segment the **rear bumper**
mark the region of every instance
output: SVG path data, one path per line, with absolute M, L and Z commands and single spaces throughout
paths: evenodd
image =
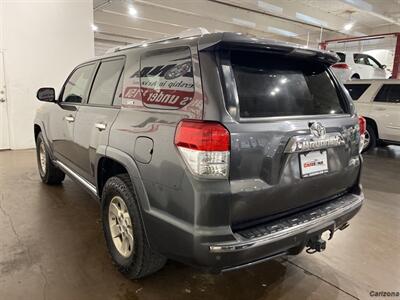
M 362 205 L 364 198 L 363 193 L 358 194 L 347 194 L 329 202 L 285 218 L 249 229 L 244 230 L 232 233 L 233 240 L 221 242 L 207 242 L 204 237 L 195 240 L 202 240 L 197 244 L 193 245 L 194 255 L 193 260 L 187 262 L 189 263 L 216 272 L 240 268 L 283 255 L 288 254 L 298 254 L 303 250 L 310 238 L 322 233 L 327 230 L 334 231 L 342 227 L 358 212 Z

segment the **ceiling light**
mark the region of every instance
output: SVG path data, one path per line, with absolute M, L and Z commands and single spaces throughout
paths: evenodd
M 348 31 L 349 30 L 353 28 L 354 24 L 355 23 L 348 23 L 344 25 L 344 30 Z
M 328 23 L 324 21 L 307 15 L 300 13 L 296 12 L 296 18 L 301 20 L 307 23 L 315 25 L 322 27 L 327 27 L 328 25 Z
M 256 23 L 250 21 L 237 18 L 232 18 L 232 22 L 237 25 L 244 26 L 242 27 L 254 28 L 256 27 Z
M 294 37 L 298 36 L 298 34 L 290 31 L 285 30 L 280 28 L 269 26 L 268 25 L 267 29 L 269 32 L 280 35 L 290 37 Z
M 94 25 L 96 24 L 91 24 L 91 28 L 93 31 L 97 31 L 98 30 L 98 26 Z
M 135 17 L 136 15 L 137 17 L 137 10 L 132 6 L 130 6 L 128 11 L 130 15 Z

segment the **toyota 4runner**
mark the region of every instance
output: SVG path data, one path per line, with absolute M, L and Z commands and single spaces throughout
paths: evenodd
M 56 98 L 54 88 L 40 88 L 36 96 L 39 100 L 47 102 L 38 110 L 34 125 L 39 173 L 43 183 L 60 185 L 66 174 L 80 184 L 100 202 L 105 237 L 110 254 L 121 271 L 130 278 L 139 278 L 159 270 L 169 258 L 216 272 L 244 267 L 279 256 L 299 254 L 305 247 L 309 252 L 322 251 L 336 230 L 345 228 L 360 208 L 364 198 L 360 183 L 361 162 L 360 146 L 366 121 L 356 115 L 350 97 L 328 67 L 339 60 L 335 54 L 229 33 L 207 34 L 193 30 L 167 39 L 116 48 L 110 53 L 77 66 L 69 76 Z

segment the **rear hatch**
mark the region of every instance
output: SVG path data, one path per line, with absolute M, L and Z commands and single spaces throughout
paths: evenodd
M 346 192 L 357 183 L 360 165 L 358 147 L 359 138 L 358 125 L 358 118 L 353 114 L 351 105 L 331 72 L 327 63 L 311 58 L 307 52 L 296 55 L 291 52 L 279 53 L 268 51 L 237 48 L 216 51 L 221 65 L 223 85 L 225 89 L 225 105 L 233 120 L 224 123 L 231 133 L 230 181 L 232 193 L 231 218 L 234 227 L 245 227 L 251 224 L 267 221 L 333 199 Z

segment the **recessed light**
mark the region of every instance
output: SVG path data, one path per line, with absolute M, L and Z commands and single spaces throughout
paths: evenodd
M 136 15 L 137 17 L 137 10 L 132 6 L 130 6 L 128 11 L 130 15 L 135 17 Z
M 348 23 L 344 25 L 344 30 L 348 31 L 349 30 L 353 28 L 354 24 L 352 23 Z
M 94 25 L 96 24 L 91 24 L 91 28 L 93 31 L 97 31 L 98 30 L 98 26 Z

